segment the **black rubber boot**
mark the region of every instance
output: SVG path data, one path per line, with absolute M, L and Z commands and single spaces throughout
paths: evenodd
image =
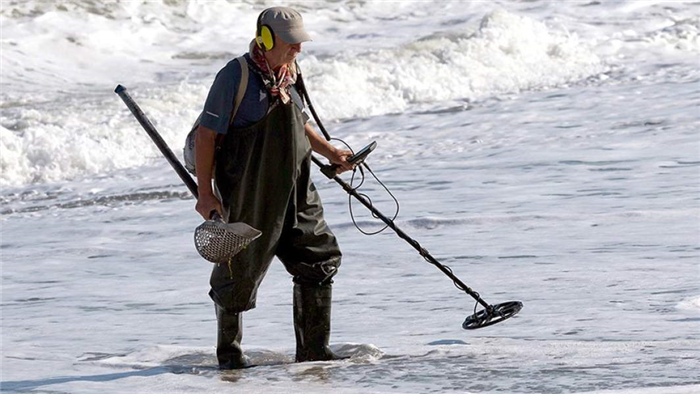
M 330 329 L 332 285 L 311 286 L 295 284 L 293 301 L 294 311 L 294 323 L 296 338 L 296 362 L 315 361 L 322 361 L 340 359 L 329 348 Z
M 216 308 L 216 313 L 218 324 L 217 347 L 217 356 L 220 369 L 236 369 L 247 368 L 253 366 L 244 354 L 240 345 L 242 337 L 242 313 L 231 314 L 227 313 L 217 305 Z

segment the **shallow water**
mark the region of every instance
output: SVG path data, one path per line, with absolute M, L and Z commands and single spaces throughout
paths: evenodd
M 191 244 L 192 231 L 199 223 L 192 198 L 111 89 L 123 82 L 175 151 L 179 151 L 189 124 L 196 114 L 214 74 L 225 62 L 229 44 L 197 23 L 217 21 L 211 9 L 198 3 L 114 5 L 88 10 L 79 3 L 65 2 L 66 11 L 52 9 L 43 2 L 3 6 L 2 173 L 1 213 L 2 239 L 2 392 L 122 392 L 343 392 L 691 393 L 700 391 L 700 281 L 700 152 L 698 4 L 677 2 L 565 3 L 503 1 L 499 12 L 487 3 L 448 4 L 445 11 L 427 3 L 321 3 L 305 17 L 310 30 L 325 33 L 306 47 L 301 62 L 328 128 L 356 149 L 375 139 L 379 145 L 367 163 L 401 202 L 397 224 L 491 303 L 520 299 L 526 307 L 513 319 L 478 331 L 461 330 L 461 323 L 473 310 L 475 302 L 389 230 L 371 238 L 357 232 L 349 215 L 347 196 L 333 183 L 314 173 L 328 219 L 346 255 L 334 288 L 332 346 L 350 359 L 336 362 L 292 364 L 294 348 L 290 277 L 276 261 L 259 292 L 258 308 L 245 314 L 244 347 L 260 368 L 219 373 L 214 364 L 215 318 L 207 290 L 210 265 L 199 258 Z M 384 214 L 394 213 L 394 203 L 377 182 L 368 179 L 363 189 Z M 117 31 L 130 43 L 105 51 L 103 41 L 83 35 L 81 28 L 96 37 Z M 253 21 L 262 5 L 216 3 Z M 69 95 L 49 74 L 67 81 L 84 80 L 86 95 Z M 357 202 L 352 205 L 356 220 L 367 231 L 381 228 Z M 41 49 L 66 54 L 49 61 L 22 58 Z M 248 29 L 228 27 L 235 45 L 247 43 Z M 95 54 L 96 67 L 81 66 L 81 51 Z M 345 82 L 346 100 L 339 99 L 333 80 Z M 415 82 L 395 66 L 415 65 Z M 114 67 L 112 55 L 130 59 Z M 47 34 L 53 23 L 67 27 Z M 81 79 L 72 65 L 85 68 Z M 84 44 L 71 47 L 69 36 Z

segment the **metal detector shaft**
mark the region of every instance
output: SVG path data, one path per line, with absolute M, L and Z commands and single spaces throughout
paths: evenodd
M 423 257 L 429 262 L 434 265 L 457 284 L 459 288 L 463 290 L 488 310 L 492 307 L 482 299 L 477 293 L 464 283 L 447 268 L 437 260 L 415 240 L 409 236 L 403 231 L 391 220 L 384 215 L 377 209 L 365 198 L 354 190 L 352 187 L 342 180 L 339 176 L 336 175 L 331 178 L 337 183 L 350 195 L 354 197 L 359 201 L 377 217 L 393 230 L 401 238 L 408 242 Z M 322 169 L 324 165 L 317 157 L 312 156 L 312 161 Z
M 198 186 L 162 138 L 153 125 L 140 108 L 129 95 L 126 88 L 121 85 L 117 85 L 115 91 L 125 103 L 132 113 L 142 126 L 179 176 L 186 185 L 195 198 L 198 198 Z

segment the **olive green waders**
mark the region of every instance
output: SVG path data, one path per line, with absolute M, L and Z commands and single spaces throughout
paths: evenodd
M 305 133 L 301 111 L 294 105 L 277 104 L 260 122 L 245 128 L 231 128 L 224 138 L 216 156 L 215 186 L 222 203 L 224 219 L 228 222 L 244 222 L 262 231 L 262 235 L 230 260 L 229 264 L 219 264 L 214 267 L 210 280 L 211 288 L 210 295 L 216 304 L 218 325 L 217 357 L 222 368 L 240 368 L 249 365 L 240 348 L 242 333 L 240 313 L 255 307 L 257 290 L 274 257 L 278 257 L 293 276 L 294 286 L 294 318 L 297 337 L 297 361 L 327 360 L 335 357 L 327 346 L 330 330 L 330 306 L 332 277 L 336 274 L 341 260 L 341 253 L 335 238 L 324 220 L 321 202 L 315 187 L 310 178 L 311 148 Z

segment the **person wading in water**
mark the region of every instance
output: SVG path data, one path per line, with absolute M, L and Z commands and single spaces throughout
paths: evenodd
M 325 222 L 320 198 L 310 177 L 311 150 L 339 165 L 338 173 L 353 169 L 346 160 L 352 152 L 333 147 L 308 124 L 296 88 L 297 71 L 295 59 L 302 49 L 302 43 L 311 39 L 304 29 L 301 15 L 289 7 L 275 7 L 264 10 L 258 17 L 256 34 L 248 53 L 230 62 L 218 73 L 207 97 L 195 138 L 195 157 L 199 196 L 195 210 L 209 220 L 215 211 L 227 222 L 244 222 L 262 231 L 262 235 L 226 264 L 216 264 L 211 275 L 210 283 L 218 324 L 217 355 L 220 369 L 246 368 L 251 364 L 241 349 L 242 329 L 242 312 L 255 308 L 257 290 L 275 255 L 294 278 L 293 303 L 297 362 L 336 359 L 329 347 L 332 283 L 341 262 L 341 252 L 335 237 Z

